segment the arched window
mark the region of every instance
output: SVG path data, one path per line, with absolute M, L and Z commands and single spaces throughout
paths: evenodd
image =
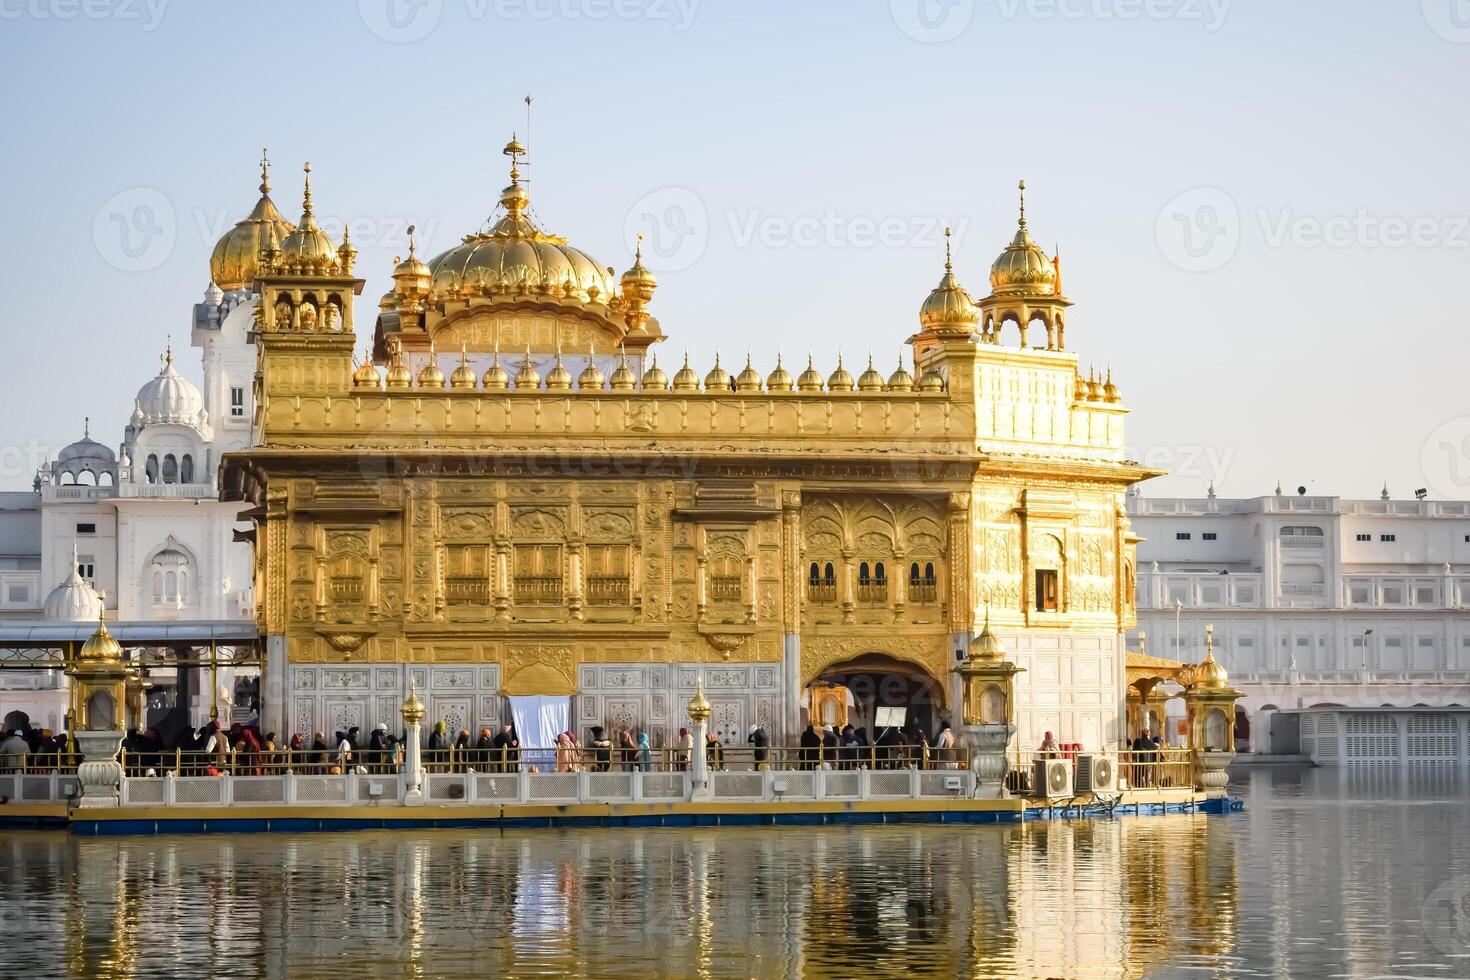
M 169 571 L 164 574 L 164 602 L 176 602 L 178 597 L 177 582 L 177 573 L 173 571 Z
M 146 481 L 151 484 L 158 482 L 159 474 L 159 462 L 156 454 L 150 454 L 147 458 L 145 465 L 145 473 Z
M 77 481 L 78 485 L 91 486 L 97 486 L 96 474 L 91 469 L 84 469 L 79 475 Z
M 167 543 L 152 559 L 150 570 L 154 605 L 180 609 L 190 604 L 190 577 L 189 558 L 170 536 Z
M 870 566 L 869 562 L 861 562 L 859 568 L 859 575 L 857 592 L 859 601 L 867 603 L 882 603 L 887 601 L 887 585 L 885 576 L 884 565 L 880 562 Z
M 110 487 L 114 485 L 113 475 L 110 471 L 104 471 L 99 475 L 98 482 L 98 486 Z
M 829 562 L 825 564 L 824 575 L 824 584 L 830 586 L 835 586 L 835 572 L 833 564 Z
M 918 562 L 911 563 L 909 583 L 911 587 L 918 586 L 921 580 L 920 573 L 920 568 Z
M 182 455 L 182 461 L 180 473 L 180 482 L 187 484 L 194 483 L 194 464 L 191 453 Z
M 155 570 L 152 575 L 153 595 L 153 601 L 160 604 L 163 600 L 163 581 L 162 572 Z
M 909 570 L 908 599 L 911 603 L 927 604 L 934 603 L 937 599 L 937 592 L 933 562 L 926 562 L 921 566 L 919 562 L 912 562 Z
M 876 562 L 874 569 L 874 577 L 875 583 L 881 586 L 886 586 L 886 570 L 883 562 Z
M 76 481 L 75 475 L 68 471 L 62 473 L 60 481 L 61 485 L 74 485 Z
M 163 460 L 162 473 L 162 479 L 165 484 L 170 484 L 178 482 L 178 465 L 176 457 L 172 454 L 166 454 Z
M 866 562 L 861 562 L 859 568 L 859 586 L 866 586 L 871 584 L 871 577 L 869 564 Z
M 809 586 L 818 586 L 821 584 L 820 567 L 818 563 L 814 562 L 810 565 L 809 576 Z
M 835 575 L 833 566 L 830 562 L 823 565 L 817 562 L 811 562 L 809 570 L 809 577 L 807 585 L 807 593 L 808 601 L 815 603 L 832 603 L 836 601 L 836 592 Z

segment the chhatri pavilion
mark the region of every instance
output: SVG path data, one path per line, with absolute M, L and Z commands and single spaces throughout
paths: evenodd
M 1018 226 L 989 271 L 989 293 L 975 301 L 949 260 L 911 325 L 892 327 L 913 353 L 891 373 L 822 356 L 803 364 L 678 364 L 656 350 L 681 328 L 656 317 L 657 280 L 640 257 L 621 275 L 533 221 L 519 169 L 524 148 L 512 140 L 510 177 L 493 222 L 431 259 L 410 249 L 378 304 L 368 359 L 356 363 L 359 279 L 350 241 L 333 242 L 315 221 L 309 181 L 299 222 L 259 222 L 215 258 L 230 281 L 254 283 L 257 365 L 252 444 L 223 457 L 220 487 L 254 525 L 256 615 L 264 643 L 262 729 L 306 733 L 397 723 L 410 684 L 423 700 L 427 723 L 473 730 L 515 719 L 523 733 L 548 719 L 581 734 L 594 725 L 648 730 L 655 746 L 672 743 L 700 678 L 717 735 L 743 744 L 750 725 L 765 725 L 774 744 L 791 743 L 807 722 L 848 722 L 876 733 L 880 710 L 930 731 L 959 708 L 962 661 L 988 618 L 981 653 L 1013 663 L 1015 743 L 1030 749 L 1047 733 L 1092 750 L 1118 747 L 1128 736 L 1126 629 L 1134 624 L 1135 541 L 1124 507 L 1127 487 L 1154 474 L 1125 458 L 1123 401 L 1111 378 L 1082 372 L 1066 341 L 1070 310 L 1057 262 L 1031 239 L 1023 199 Z

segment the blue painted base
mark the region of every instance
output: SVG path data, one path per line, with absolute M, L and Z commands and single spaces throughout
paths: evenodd
M 457 817 L 307 818 L 184 818 L 160 820 L 99 820 L 73 816 L 69 829 L 83 836 L 122 836 L 183 834 L 298 833 L 367 830 L 412 830 L 465 828 L 542 829 L 630 827 L 656 827 L 817 826 L 871 824 L 989 824 L 1052 819 L 1106 819 L 1115 817 L 1192 813 L 1224 814 L 1243 810 L 1243 800 L 1226 798 L 1197 802 L 1041 807 L 1027 808 L 1024 813 L 996 811 L 905 811 L 885 812 L 695 813 Z

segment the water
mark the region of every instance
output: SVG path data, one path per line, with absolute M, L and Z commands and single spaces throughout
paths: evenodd
M 1452 777 L 1429 777 L 1410 783 L 1358 781 L 1331 770 L 1242 771 L 1231 789 L 1247 800 L 1247 812 L 1220 817 L 1182 815 L 984 827 L 925 826 L 691 830 L 455 831 L 278 836 L 76 839 L 62 833 L 14 832 L 0 838 L 0 975 L 8 977 L 471 977 L 522 976 L 657 977 L 1247 976 L 1470 977 L 1470 794 Z

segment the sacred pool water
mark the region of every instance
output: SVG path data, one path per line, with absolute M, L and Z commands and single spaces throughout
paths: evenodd
M 905 826 L 692 830 L 478 831 L 85 839 L 49 832 L 9 832 L 0 839 L 0 972 L 9 977 L 424 977 L 565 976 L 619 977 L 1284 976 L 1470 976 L 1470 805 L 1463 776 L 1450 770 L 1395 780 L 1315 769 L 1239 771 L 1231 791 L 1246 798 L 1246 812 L 1223 816 L 1171 815 L 985 827 Z

